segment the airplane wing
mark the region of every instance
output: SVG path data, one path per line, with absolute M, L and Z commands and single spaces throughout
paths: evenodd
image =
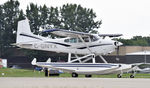
M 66 30 L 62 29 L 48 29 L 41 32 L 49 32 L 56 35 L 60 36 L 69 37 L 78 37 L 79 36 L 83 37 L 94 36 L 92 34 L 88 33 L 81 32 L 73 31 Z
M 150 63 L 146 63 L 142 62 L 144 63 L 134 63 L 131 65 L 136 66 L 137 66 L 141 68 L 143 68 L 150 67 Z
M 66 30 L 62 29 L 48 29 L 41 32 L 48 32 L 52 33 L 56 35 L 67 37 L 67 36 L 70 37 L 76 37 L 80 35 L 82 37 L 94 36 L 92 34 L 88 33 L 81 32 L 73 31 Z M 118 37 L 123 35 L 121 34 L 99 34 L 100 37 L 107 37 L 105 36 L 112 37 Z
M 143 63 L 132 63 L 132 65 L 140 66 L 141 65 L 150 65 L 150 63 L 146 63 L 142 62 Z
M 107 37 L 105 36 L 112 37 L 118 37 L 123 35 L 121 34 L 99 34 L 100 37 Z

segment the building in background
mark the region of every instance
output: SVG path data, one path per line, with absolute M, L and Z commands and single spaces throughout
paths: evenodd
M 116 51 L 112 53 L 111 54 L 106 56 L 105 58 L 107 58 L 107 61 L 111 63 L 117 62 L 118 63 L 124 63 L 128 64 L 135 63 L 150 63 L 150 47 L 148 46 L 121 46 L 119 49 L 119 56 L 116 55 Z
M 119 51 L 119 55 L 123 56 L 128 54 L 129 53 L 141 52 L 146 51 L 150 51 L 150 46 L 120 46 Z M 114 52 L 109 55 L 116 55 L 116 52 Z

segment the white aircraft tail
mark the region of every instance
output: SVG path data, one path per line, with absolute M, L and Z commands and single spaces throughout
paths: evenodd
M 33 41 L 38 40 L 43 40 L 41 39 L 36 35 L 33 34 L 30 29 L 29 21 L 26 17 L 26 19 L 18 22 L 17 35 L 16 43 L 21 43 Z
M 38 59 L 34 58 L 31 63 L 32 65 L 36 65 L 37 61 L 37 60 Z
M 47 58 L 49 59 L 45 62 L 47 63 L 51 63 L 51 58 Z

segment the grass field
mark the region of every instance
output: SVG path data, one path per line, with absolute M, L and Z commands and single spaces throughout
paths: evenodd
M 44 74 L 44 72 L 37 71 L 31 70 L 21 69 L 17 69 L 5 68 L 1 68 L 0 71 L 0 77 L 45 77 Z M 116 78 L 116 74 L 112 74 L 110 75 L 92 75 L 93 78 Z M 139 74 L 137 73 L 135 77 L 136 78 L 150 78 L 150 74 Z M 59 77 L 71 77 L 71 74 L 67 73 L 63 73 L 62 75 L 61 73 Z M 129 73 L 127 74 L 123 74 L 123 78 L 129 78 L 130 74 Z M 79 75 L 79 77 L 86 77 L 83 75 Z
M 35 71 L 33 70 L 19 69 L 3 68 L 1 68 L 0 71 L 0 77 L 44 77 L 44 72 Z

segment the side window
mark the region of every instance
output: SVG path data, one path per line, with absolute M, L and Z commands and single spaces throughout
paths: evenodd
M 85 42 L 89 42 L 89 37 L 83 37 L 83 39 Z
M 85 42 L 89 42 L 89 37 L 82 37 L 82 38 L 84 41 Z M 81 43 L 83 41 L 79 38 L 78 37 L 78 42 Z
M 78 42 L 82 42 L 80 38 L 78 38 Z
M 64 42 L 71 43 L 77 43 L 77 38 L 72 38 L 68 39 L 65 39 Z
M 68 43 L 69 41 L 69 39 L 66 39 L 63 41 Z
M 71 38 L 70 41 L 70 43 L 77 43 L 77 38 Z

